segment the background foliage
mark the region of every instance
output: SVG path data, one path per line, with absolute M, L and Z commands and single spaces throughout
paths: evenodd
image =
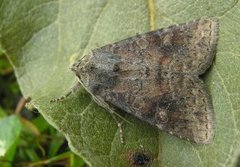
M 0 128 L 0 167 L 7 167 L 14 166 L 33 167 L 38 166 L 38 167 L 46 165 L 51 166 L 57 165 L 61 166 L 80 167 L 86 166 L 85 165 L 84 161 L 79 157 L 73 154 L 69 149 L 66 141 L 63 135 L 56 131 L 53 127 L 49 125 L 41 115 L 35 109 L 31 111 L 28 110 L 24 107 L 26 100 L 20 96 L 22 96 L 19 89 L 18 85 L 11 66 L 4 53 L 0 51 Z

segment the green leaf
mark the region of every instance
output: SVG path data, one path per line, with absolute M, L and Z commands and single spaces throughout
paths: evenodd
M 37 128 L 39 131 L 39 132 L 44 133 L 44 131 L 45 131 L 50 127 L 48 123 L 47 123 L 43 117 L 39 116 L 37 117 L 32 120 L 31 120 Z
M 3 118 L 0 121 L 0 158 L 0 166 L 7 166 L 11 165 L 6 162 L 11 162 L 13 159 L 18 141 L 21 129 L 21 125 L 19 120 L 17 116 L 11 116 Z
M 0 45 L 0 57 L 4 55 L 4 51 L 3 50 Z M 1 36 L 0 35 L 0 37 L 1 37 Z
M 57 155 L 57 153 L 62 145 L 64 141 L 64 140 L 63 136 L 58 133 L 54 133 L 56 134 L 52 137 L 54 137 L 51 141 L 49 145 L 48 155 L 49 157 L 53 157 L 53 156 Z
M 86 166 L 86 165 L 82 158 L 73 154 L 70 156 L 70 167 L 77 167 L 75 166 L 79 167 L 83 167 Z
M 0 105 L 0 120 L 5 117 L 6 117 L 6 113 L 2 107 Z
M 151 166 L 232 166 L 236 163 L 240 148 L 240 137 L 239 133 L 240 123 L 240 49 L 239 45 L 240 37 L 240 26 L 239 22 L 240 8 L 240 1 L 232 0 L 227 1 L 189 0 L 185 1 L 165 0 L 132 0 L 128 1 L 122 0 L 115 1 L 101 0 L 84 1 L 74 0 L 65 1 L 49 0 L 7 0 L 0 0 L 0 44 L 8 56 L 14 67 L 17 78 L 24 96 L 32 98 L 32 103 L 38 109 L 48 122 L 60 131 L 64 133 L 72 150 L 77 154 L 82 156 L 91 166 L 130 166 L 133 153 L 139 150 L 151 157 Z M 115 122 L 109 113 L 94 103 L 84 89 L 71 96 L 59 103 L 50 104 L 49 100 L 60 96 L 66 93 L 77 80 L 68 68 L 76 60 L 95 48 L 140 33 L 178 23 L 186 22 L 204 16 L 213 16 L 218 18 L 220 23 L 220 36 L 216 58 L 213 66 L 204 78 L 213 102 L 215 119 L 215 138 L 213 143 L 209 145 L 198 145 L 175 137 L 165 133 L 127 114 L 127 119 L 133 124 L 123 123 L 125 144 L 121 144 L 119 140 L 119 133 Z

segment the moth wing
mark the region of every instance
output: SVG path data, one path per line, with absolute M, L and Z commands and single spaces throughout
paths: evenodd
M 173 134 L 181 138 L 184 138 L 193 141 L 197 143 L 206 144 L 212 142 L 214 136 L 213 115 L 213 109 L 211 101 L 209 96 L 204 86 L 203 81 L 196 77 L 186 75 L 181 77 L 179 74 L 172 74 L 170 80 L 172 86 L 171 87 L 170 95 L 165 96 L 171 98 L 166 98 L 163 96 L 161 96 L 157 103 L 156 107 L 156 111 L 154 119 L 156 120 L 156 124 L 161 130 L 161 128 L 171 134 Z
M 161 81 L 156 81 L 154 77 L 143 80 L 135 80 L 127 78 L 121 78 L 113 89 L 104 90 L 100 95 L 107 103 L 115 106 L 135 116 L 144 121 L 156 126 L 160 129 L 177 136 L 183 138 L 199 143 L 206 144 L 211 142 L 213 138 L 213 111 L 211 102 L 202 82 L 200 79 L 187 75 L 172 74 L 170 77 L 167 75 L 162 75 Z
M 165 28 L 139 35 L 102 47 L 101 50 L 109 51 L 115 54 L 120 54 L 127 59 L 137 58 L 144 54 L 146 61 L 150 61 L 154 65 L 159 65 L 160 63 L 162 69 L 175 72 L 189 72 L 194 73 L 199 75 L 205 72 L 207 68 L 211 65 L 215 54 L 218 37 L 218 33 L 219 29 L 217 20 L 212 18 L 203 18 L 179 25 L 175 25 Z

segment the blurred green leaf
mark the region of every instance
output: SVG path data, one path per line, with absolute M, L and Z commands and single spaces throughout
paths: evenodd
M 8 68 L 12 68 L 9 62 L 3 54 L 2 55 L 0 58 L 0 70 L 2 74 L 2 71 Z
M 32 123 L 36 126 L 39 131 L 39 132 L 43 132 L 47 130 L 49 127 L 49 125 L 46 121 L 42 116 L 40 116 L 36 117 L 36 118 L 32 120 Z
M 3 54 L 2 48 L 0 46 L 0 56 L 4 55 Z
M 32 134 L 29 136 L 36 136 L 34 137 L 40 136 L 40 134 L 39 129 L 34 125 L 36 124 L 34 124 L 30 121 L 26 119 L 22 118 L 21 121 L 22 125 L 24 126 L 24 130 L 27 131 L 25 132 L 29 134 L 27 135 Z
M 2 107 L 0 107 L 0 120 L 5 117 L 6 117 L 6 114 Z
M 12 109 L 13 111 L 18 100 L 20 92 L 18 84 L 14 75 L 14 72 L 12 67 L 6 56 L 7 55 L 2 54 L 0 57 L 0 95 L 1 101 L 0 99 L 0 104 L 4 109 L 6 113 L 12 113 Z
M 131 155 L 136 151 L 143 151 L 152 158 L 152 166 L 234 166 L 240 151 L 240 137 L 239 133 L 240 121 L 240 72 L 240 49 L 239 45 L 240 37 L 240 26 L 239 22 L 240 8 L 240 2 L 235 0 L 224 1 L 192 0 L 181 1 L 167 0 L 162 1 L 158 0 L 133 0 L 127 1 L 121 0 L 117 1 L 97 0 L 87 1 L 71 0 L 67 1 L 39 0 L 34 1 L 30 0 L 12 0 L 6 1 L 0 0 L 0 44 L 13 64 L 22 91 L 25 97 L 32 97 L 32 102 L 50 124 L 65 134 L 72 150 L 86 159 L 90 166 L 129 166 Z M 186 22 L 203 16 L 214 16 L 218 18 L 220 23 L 220 35 L 217 54 L 215 62 L 205 79 L 208 88 L 213 102 L 215 114 L 215 138 L 213 144 L 207 145 L 198 145 L 182 140 L 158 130 L 128 115 L 128 119 L 133 125 L 124 123 L 124 130 L 125 144 L 120 144 L 118 129 L 110 114 L 95 104 L 83 89 L 74 95 L 59 103 L 50 104 L 48 100 L 61 96 L 71 88 L 76 79 L 68 68 L 76 59 L 81 57 L 92 49 L 140 33 L 178 23 Z
M 2 166 L 6 165 L 7 166 L 11 164 L 1 164 L 1 162 L 11 162 L 13 159 L 15 153 L 16 147 L 18 142 L 21 129 L 21 125 L 18 117 L 14 115 L 12 116 L 6 117 L 0 120 L 0 160 L 0 166 Z
M 73 154 L 72 153 L 70 160 L 70 167 L 87 167 L 84 165 L 86 165 L 83 159 L 80 157 Z
M 72 153 L 70 152 L 66 152 L 61 154 L 60 154 L 56 156 L 43 160 L 42 160 L 35 162 L 28 163 L 30 167 L 31 166 L 36 166 L 49 165 L 53 165 L 54 163 L 58 163 L 58 161 L 63 161 L 69 159 Z
M 30 162 L 35 162 L 40 160 L 40 158 L 34 149 L 30 148 L 28 149 L 26 149 L 24 150 L 26 154 L 28 157 L 29 160 L 30 158 Z
M 58 154 L 56 153 L 58 152 L 60 147 L 61 147 L 64 141 L 64 139 L 61 134 L 57 133 L 54 133 L 56 134 L 51 136 L 53 137 L 50 143 L 48 154 L 49 157 L 52 157 Z

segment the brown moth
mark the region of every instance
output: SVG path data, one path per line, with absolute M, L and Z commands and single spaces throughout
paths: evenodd
M 143 34 L 137 35 L 93 50 L 90 54 L 85 56 L 71 67 L 85 89 L 90 93 L 98 104 L 109 110 L 114 106 L 158 128 L 176 136 L 198 143 L 203 144 L 212 143 L 214 132 L 213 107 L 209 96 L 203 82 L 199 77 L 211 66 L 215 54 L 218 37 L 218 23 L 215 19 L 209 18 L 201 18 L 185 24 L 176 25 Z

